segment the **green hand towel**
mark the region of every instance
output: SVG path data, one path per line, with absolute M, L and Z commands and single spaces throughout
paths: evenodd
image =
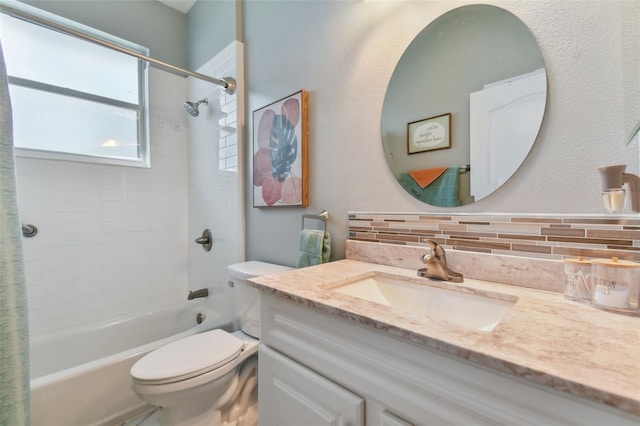
M 459 194 L 459 175 L 457 167 L 449 167 L 444 173 L 424 189 L 420 187 L 410 175 L 406 173 L 401 174 L 398 181 L 402 187 L 414 197 L 419 200 L 432 205 L 443 207 L 456 207 L 461 205 Z
M 329 262 L 331 246 L 330 248 L 330 235 L 320 230 L 311 230 L 303 229 L 300 234 L 300 239 L 296 265 L 297 268 L 301 268 Z

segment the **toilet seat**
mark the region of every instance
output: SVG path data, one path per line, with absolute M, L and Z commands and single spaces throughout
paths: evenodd
M 211 372 L 231 362 L 240 356 L 245 346 L 245 342 L 237 337 L 223 330 L 217 329 L 184 338 L 168 344 L 148 354 L 139 360 L 131 369 L 131 374 L 135 381 L 141 384 L 156 385 L 175 383 Z

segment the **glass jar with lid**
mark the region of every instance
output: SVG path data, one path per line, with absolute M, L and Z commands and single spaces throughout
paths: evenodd
M 582 255 L 577 258 L 570 258 L 564 259 L 565 285 L 564 295 L 567 299 L 590 304 L 592 295 L 591 276 L 591 270 L 592 266 L 590 260 L 586 260 Z
M 619 259 L 615 257 L 611 259 L 596 259 L 592 260 L 592 303 L 594 307 L 611 311 L 638 316 L 640 313 L 640 263 Z

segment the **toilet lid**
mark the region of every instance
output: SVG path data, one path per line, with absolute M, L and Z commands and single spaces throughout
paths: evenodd
M 184 338 L 168 344 L 149 353 L 135 363 L 131 370 L 131 375 L 138 380 L 160 384 L 183 380 L 203 374 L 223 366 L 239 356 L 244 346 L 244 341 L 221 329 L 217 329 Z

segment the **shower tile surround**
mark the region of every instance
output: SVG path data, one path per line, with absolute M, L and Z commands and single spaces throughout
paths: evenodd
M 151 168 L 128 167 L 17 157 L 17 176 L 19 205 L 22 222 L 36 225 L 40 231 L 36 237 L 23 239 L 29 313 L 30 334 L 35 335 L 87 323 L 104 321 L 144 309 L 149 309 L 182 300 L 187 291 L 187 256 L 188 194 L 186 115 L 182 107 L 186 94 L 185 79 L 151 67 L 149 74 L 149 125 L 151 157 Z
M 216 298 L 202 299 L 193 302 L 207 304 L 220 313 L 231 313 L 226 282 L 226 265 L 244 260 L 244 241 L 238 165 L 239 146 L 236 128 L 242 126 L 241 115 L 237 113 L 242 93 L 241 83 L 235 94 L 229 96 L 212 84 L 149 68 L 149 126 L 151 157 L 151 168 L 126 167 L 21 157 L 16 158 L 19 205 L 23 223 L 35 224 L 39 229 L 37 237 L 23 239 L 29 311 L 30 333 L 34 335 L 65 329 L 80 324 L 109 321 L 142 310 L 185 301 L 189 288 L 210 287 Z M 237 77 L 238 82 L 244 81 L 236 64 L 242 45 L 233 43 L 197 71 L 208 75 Z M 202 107 L 200 117 L 192 119 L 182 108 L 183 101 L 197 96 L 209 97 L 210 107 Z M 206 254 L 194 241 L 206 226 L 214 230 L 214 250 Z
M 188 167 L 189 182 L 188 269 L 189 290 L 208 288 L 211 297 L 196 300 L 195 303 L 203 303 L 216 312 L 229 318 L 234 315 L 231 300 L 231 290 L 226 284 L 226 266 L 244 260 L 244 223 L 241 170 L 242 165 L 237 162 L 242 153 L 238 130 L 243 125 L 242 120 L 243 90 L 242 43 L 234 41 L 196 71 L 202 74 L 216 77 L 233 76 L 239 84 L 233 94 L 227 94 L 222 89 L 211 84 L 191 77 L 187 79 L 187 98 L 192 101 L 208 97 L 209 106 L 201 106 L 199 117 L 187 116 L 189 140 Z M 213 237 L 212 251 L 205 252 L 200 245 L 193 243 L 194 239 L 200 236 L 204 229 L 210 229 Z

